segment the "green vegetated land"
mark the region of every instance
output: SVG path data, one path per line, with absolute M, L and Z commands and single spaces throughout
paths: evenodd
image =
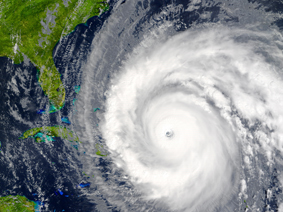
M 67 128 L 62 126 L 58 126 L 56 125 L 54 126 L 46 126 L 30 129 L 23 133 L 22 137 L 18 138 L 21 139 L 25 139 L 29 137 L 30 137 L 34 138 L 36 142 L 41 143 L 39 142 L 53 141 L 53 138 L 56 137 L 61 137 L 62 139 L 66 139 L 72 142 L 80 142 L 78 137 L 74 132 Z
M 26 197 L 17 195 L 18 196 L 14 196 L 10 195 L 8 196 L 0 197 L 0 211 L 3 212 L 35 212 L 36 203 L 27 199 Z
M 99 15 L 108 9 L 108 3 L 104 0 L 2 0 L 0 3 L 0 56 L 10 57 L 16 63 L 21 63 L 24 59 L 24 55 L 38 68 L 38 81 L 44 92 L 49 98 L 52 108 L 51 113 L 59 110 L 63 107 L 65 100 L 65 89 L 61 80 L 60 75 L 54 64 L 52 52 L 56 44 L 61 38 L 74 30 L 75 26 L 81 23 L 85 23 L 90 17 Z
M 104 157 L 108 155 L 107 154 L 104 149 L 103 146 L 104 145 L 98 144 L 95 145 L 97 150 L 96 152 L 96 156 L 97 155 Z

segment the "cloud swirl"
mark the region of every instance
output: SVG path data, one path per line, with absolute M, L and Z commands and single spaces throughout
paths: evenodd
M 114 161 L 116 165 L 125 171 L 134 185 L 142 191 L 144 199 L 157 201 L 175 211 L 213 211 L 226 205 L 238 190 L 240 183 L 239 169 L 242 161 L 247 167 L 255 149 L 264 153 L 268 159 L 268 163 L 272 163 L 273 159 L 272 153 L 273 149 L 282 150 L 283 116 L 283 85 L 281 77 L 283 56 L 281 49 L 283 45 L 281 36 L 273 31 L 268 33 L 242 29 L 218 27 L 199 29 L 191 29 L 171 37 L 165 37 L 160 33 L 153 33 L 144 40 L 125 61 L 117 76 L 112 80 L 110 88 L 107 93 L 106 110 L 101 128 L 102 133 Z

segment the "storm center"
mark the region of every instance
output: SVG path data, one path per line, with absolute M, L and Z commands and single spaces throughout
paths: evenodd
M 167 130 L 165 134 L 165 136 L 169 138 L 173 136 L 173 134 L 174 134 L 172 130 Z

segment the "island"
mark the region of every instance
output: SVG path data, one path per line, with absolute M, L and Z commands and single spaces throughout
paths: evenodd
M 24 196 L 18 196 L 20 195 L 12 196 L 14 195 L 10 195 L 8 196 L 0 197 L 0 211 L 3 212 L 36 212 L 38 207 L 38 205 L 36 202 L 29 200 Z
M 60 126 L 57 125 L 53 126 L 45 126 L 41 127 L 33 128 L 24 132 L 22 136 L 18 139 L 25 139 L 29 137 L 34 138 L 36 142 L 41 143 L 39 142 L 44 142 L 53 141 L 55 137 L 60 137 L 60 138 L 69 140 L 71 142 L 76 142 L 80 143 L 78 136 L 71 130 L 63 126 Z

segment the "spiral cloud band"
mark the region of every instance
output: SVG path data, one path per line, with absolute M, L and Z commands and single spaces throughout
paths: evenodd
M 281 37 L 275 33 L 254 32 L 249 30 L 231 29 L 220 27 L 214 27 L 213 29 L 189 30 L 160 42 L 161 33 L 147 38 L 129 57 L 116 77 L 107 95 L 105 119 L 101 129 L 107 145 L 112 153 L 114 162 L 125 171 L 134 185 L 141 190 L 145 199 L 165 203 L 171 210 L 194 211 L 212 211 L 230 202 L 232 195 L 236 192 L 240 185 L 239 167 L 241 163 L 249 164 L 249 158 L 254 153 L 248 148 L 256 146 L 262 150 L 270 162 L 272 162 L 272 149 L 277 147 L 281 152 L 283 125 L 282 121 L 283 109 L 283 101 L 281 70 L 283 58 Z

